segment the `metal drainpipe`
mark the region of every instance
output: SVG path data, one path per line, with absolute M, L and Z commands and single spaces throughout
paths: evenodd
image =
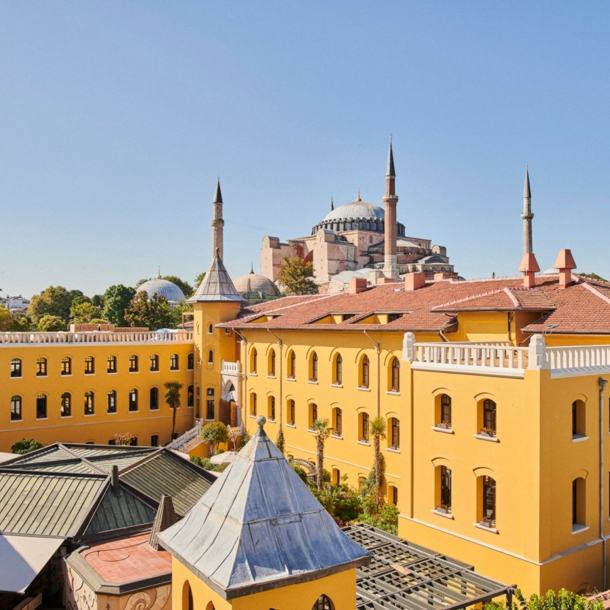
M 600 445 L 599 449 L 600 453 L 599 458 L 600 480 L 600 536 L 602 540 L 603 550 L 603 590 L 607 590 L 607 541 L 604 532 L 604 519 L 605 515 L 604 502 L 604 481 L 605 477 L 604 466 L 604 438 L 605 434 L 604 427 L 604 389 L 607 381 L 600 377 L 598 378 L 599 390 L 599 421 Z
M 364 334 L 375 344 L 377 367 L 376 401 L 376 405 L 377 417 L 381 416 L 380 415 L 380 345 L 368 334 L 366 330 L 363 330 Z
M 283 434 L 283 397 L 282 392 L 283 370 L 283 344 L 282 340 L 269 329 L 265 329 L 277 339 L 279 347 L 279 358 L 280 362 L 279 367 L 279 432 Z
M 248 407 L 247 402 L 247 364 L 248 360 L 247 347 L 247 339 L 240 333 L 234 329 L 232 330 L 240 337 L 243 344 L 244 350 L 244 371 L 241 372 L 240 375 L 243 380 L 243 387 L 242 392 L 240 392 L 241 407 L 243 415 L 242 420 L 242 427 L 247 433 L 246 422 L 247 415 L 246 412 Z

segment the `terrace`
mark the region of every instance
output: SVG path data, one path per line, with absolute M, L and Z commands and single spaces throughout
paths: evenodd
M 134 332 L 129 329 L 122 331 L 55 332 L 0 332 L 0 346 L 52 344 L 88 344 L 95 343 L 100 344 L 149 343 L 193 343 L 193 333 L 181 330 L 139 331 Z

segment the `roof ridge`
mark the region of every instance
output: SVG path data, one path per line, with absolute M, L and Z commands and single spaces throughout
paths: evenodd
M 326 298 L 332 297 L 336 295 L 325 294 L 327 295 L 308 295 L 314 297 L 320 297 L 315 299 L 307 299 L 294 304 L 288 305 L 281 307 L 277 309 L 272 309 L 265 311 L 260 311 L 241 319 L 243 321 L 254 316 L 270 315 L 290 308 L 299 306 L 305 302 L 309 302 L 311 300 L 320 301 Z M 301 297 L 306 295 L 288 295 L 293 297 L 299 296 Z
M 523 304 L 519 302 L 519 301 L 515 295 L 514 295 L 509 287 L 505 287 L 503 290 L 509 297 L 515 306 L 519 307 L 523 307 Z
M 433 307 L 430 309 L 433 311 L 437 309 L 451 305 L 468 301 L 478 298 L 489 296 L 494 294 L 498 294 L 505 291 L 507 287 L 502 288 L 492 291 L 488 291 L 488 292 L 470 296 L 440 304 Z
M 583 282 L 582 285 L 596 296 L 604 301 L 608 304 L 610 304 L 610 298 L 604 295 L 597 290 L 595 286 L 590 285 L 588 282 Z

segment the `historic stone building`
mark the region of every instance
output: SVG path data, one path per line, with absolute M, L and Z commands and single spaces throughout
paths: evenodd
M 355 201 L 334 208 L 332 200 L 329 213 L 313 228 L 309 236 L 291 239 L 284 243 L 277 237 L 264 236 L 261 252 L 261 274 L 275 282 L 278 278 L 278 272 L 285 256 L 298 257 L 313 264 L 315 281 L 321 285 L 327 284 L 335 275 L 345 272 L 364 270 L 364 276 L 374 281 L 383 276 L 395 279 L 407 273 L 422 272 L 430 279 L 439 272 L 454 276 L 454 267 L 450 264 L 445 247 L 432 244 L 431 240 L 407 236 L 404 225 L 396 220 L 397 197 L 395 191 L 395 173 L 392 146 L 390 141 L 386 178 L 386 193 L 383 199 L 384 207 L 362 201 L 359 191 Z

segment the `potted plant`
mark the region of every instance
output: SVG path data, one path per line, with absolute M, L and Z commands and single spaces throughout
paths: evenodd
M 314 383 L 317 382 L 317 378 L 313 377 L 309 379 L 309 383 L 310 382 Z
M 450 506 L 440 503 L 442 504 L 437 505 L 437 509 L 436 507 L 437 512 L 439 512 L 445 514 L 449 514 L 450 512 Z
M 438 426 L 436 427 L 443 429 L 450 430 L 451 428 L 451 422 L 444 420 L 446 421 L 442 421 L 436 425 Z
M 494 430 L 490 428 L 483 427 L 480 431 L 480 435 L 492 438 L 496 437 L 495 436 L 495 430 Z
M 483 516 L 479 522 L 480 525 L 487 528 L 493 528 L 495 524 L 493 520 L 488 516 Z

